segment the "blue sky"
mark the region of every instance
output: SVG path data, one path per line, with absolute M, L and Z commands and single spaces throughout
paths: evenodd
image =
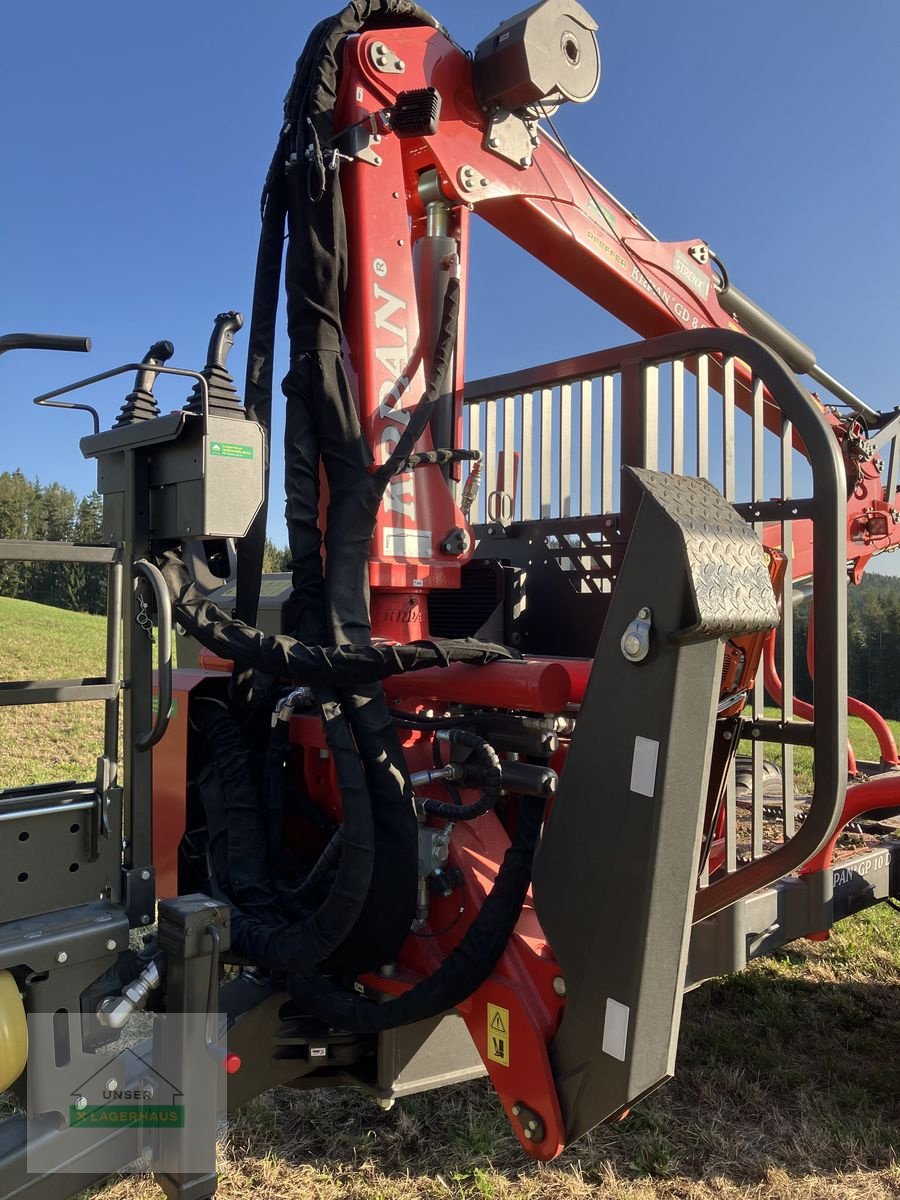
M 0 328 L 86 333 L 95 341 L 91 356 L 7 355 L 0 363 L 0 394 L 7 423 L 0 447 L 0 466 L 89 491 L 95 478 L 77 449 L 81 417 L 32 409 L 30 397 L 75 377 L 140 357 L 152 341 L 165 337 L 176 343 L 175 365 L 200 367 L 214 314 L 229 307 L 249 312 L 258 228 L 258 195 L 279 127 L 282 99 L 309 28 L 338 4 L 274 0 L 252 6 L 232 0 L 159 0 L 151 7 L 95 0 L 85 6 L 33 0 L 7 9 L 0 58 L 0 109 L 3 113 Z M 900 74 L 896 69 L 900 8 L 895 0 L 867 0 L 864 8 L 835 0 L 756 0 L 750 5 L 708 0 L 587 0 L 598 23 L 604 74 L 593 102 L 561 110 L 558 123 L 574 154 L 663 240 L 704 237 L 725 260 L 733 280 L 815 347 L 820 363 L 878 409 L 900 404 L 893 353 L 900 327 Z M 626 340 L 621 326 L 497 234 L 475 222 L 467 372 L 472 378 Z M 516 0 L 434 0 L 434 13 L 470 48 L 516 8 Z M 127 388 L 119 380 L 93 396 L 105 418 L 112 418 Z M 273 476 L 272 535 L 283 541 L 278 467 Z M 164 408 L 179 406 L 184 388 L 170 382 L 157 388 Z M 245 336 L 239 336 L 230 363 L 241 384 Z

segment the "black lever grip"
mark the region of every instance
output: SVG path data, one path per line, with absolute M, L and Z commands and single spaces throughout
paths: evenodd
M 217 367 L 225 369 L 227 356 L 234 342 L 233 334 L 243 327 L 243 315 L 234 311 L 218 314 L 215 320 L 213 332 L 209 344 L 207 358 L 207 368 Z
M 64 335 L 29 333 L 14 333 L 0 336 L 0 355 L 8 351 L 24 349 L 33 350 L 44 350 L 78 352 L 89 352 L 91 348 L 91 339 L 87 337 Z

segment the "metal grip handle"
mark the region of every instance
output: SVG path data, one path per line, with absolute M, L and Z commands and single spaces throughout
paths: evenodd
M 159 659 L 158 680 L 158 708 L 153 726 L 149 732 L 136 738 L 135 745 L 138 750 L 145 751 L 157 744 L 164 735 L 168 727 L 172 702 L 172 615 L 171 602 L 167 586 L 159 569 L 145 558 L 134 563 L 135 572 L 143 576 L 150 582 L 157 607 Z
M 91 348 L 91 341 L 89 337 L 48 334 L 24 333 L 15 333 L 0 336 L 0 355 L 8 351 L 21 349 L 84 352 L 89 352 Z

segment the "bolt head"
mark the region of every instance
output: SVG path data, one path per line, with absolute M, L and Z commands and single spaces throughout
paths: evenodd
M 496 137 L 490 137 L 488 141 L 489 147 L 493 148 L 497 148 L 499 142 Z
M 635 634 L 629 634 L 624 638 L 623 645 L 623 649 L 627 657 L 635 658 L 639 656 L 641 651 L 641 639 Z
M 87 1106 L 87 1099 L 82 1095 L 78 1095 L 74 1101 L 74 1108 L 79 1111 L 84 1111 Z
M 396 64 L 396 68 L 398 72 L 403 72 L 405 69 L 405 62 L 402 60 L 397 60 Z
M 638 615 L 640 619 L 645 620 L 649 620 L 651 614 L 649 608 L 643 606 L 639 611 Z
M 514 1116 L 518 1116 L 521 1111 L 521 1106 L 517 1104 L 514 1104 L 511 1110 Z
M 534 1135 L 533 1134 L 533 1130 L 527 1127 L 524 1131 L 524 1137 L 528 1140 L 532 1140 Z
M 552 984 L 553 990 L 556 995 L 562 997 L 566 995 L 566 983 L 564 978 L 560 976 L 553 978 Z
M 56 954 L 56 962 L 60 964 L 64 964 L 68 958 L 67 952 L 61 951 Z
M 151 917 L 149 913 L 145 913 L 141 915 L 140 921 L 144 925 L 149 925 L 151 922 Z
M 114 1076 L 107 1079 L 105 1086 L 106 1090 L 110 1092 L 114 1092 L 118 1090 L 119 1086 L 119 1082 Z
M 150 879 L 150 871 L 146 869 L 141 871 L 140 876 L 141 880 L 146 881 Z
M 111 938 L 107 940 L 106 945 L 106 949 L 111 952 L 117 948 L 117 944 L 115 940 Z
M 520 158 L 520 165 L 524 167 L 530 167 L 532 163 L 532 159 L 530 155 Z

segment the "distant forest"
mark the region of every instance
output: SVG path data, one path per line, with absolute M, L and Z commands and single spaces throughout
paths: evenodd
M 37 480 L 28 480 L 19 470 L 0 473 L 0 539 L 31 540 L 49 540 L 89 544 L 102 542 L 102 498 L 96 491 L 79 500 L 74 492 L 58 483 L 42 484 Z M 65 563 L 24 563 L 0 561 L 0 595 L 96 614 L 106 611 L 106 570 L 99 567 Z M 268 572 L 286 570 L 290 554 L 267 541 L 263 568 Z
M 848 590 L 848 664 L 850 693 L 875 707 L 885 715 L 900 719 L 900 578 L 868 574 L 860 586 Z M 101 542 L 102 499 L 95 491 L 79 501 L 74 492 L 57 483 L 43 484 L 16 471 L 0 473 L 0 539 L 42 539 L 88 543 Z M 60 563 L 12 563 L 0 561 L 0 594 L 91 613 L 104 613 L 106 601 L 105 572 L 100 568 Z M 808 602 L 795 608 L 795 692 L 801 699 L 812 700 L 812 687 L 806 667 L 806 638 L 809 616 Z M 267 541 L 264 568 L 268 572 L 287 570 L 288 552 Z

